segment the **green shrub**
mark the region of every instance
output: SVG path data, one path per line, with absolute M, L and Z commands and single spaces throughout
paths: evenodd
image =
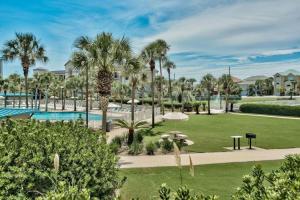
M 162 149 L 163 152 L 166 153 L 171 152 L 173 149 L 173 142 L 172 142 L 168 140 L 163 140 L 160 145 Z
M 124 141 L 124 137 L 120 136 L 117 136 L 113 138 L 111 142 L 111 144 L 115 144 L 119 147 L 121 147 Z
M 134 139 L 132 143 L 129 148 L 128 154 L 133 155 L 137 155 L 141 153 L 142 153 L 143 149 L 143 143 L 139 142 L 137 139 L 137 137 L 134 137 Z
M 175 109 L 181 109 L 182 105 L 181 103 L 175 102 L 174 101 L 173 105 Z M 165 108 L 170 109 L 172 108 L 172 106 L 171 102 L 165 102 L 164 105 Z
M 141 143 L 143 140 L 143 136 L 141 132 L 136 132 L 135 137 L 138 143 Z
M 206 111 L 206 102 L 202 102 L 202 110 L 205 111 Z
M 193 106 L 196 113 L 197 114 L 199 114 L 201 103 L 202 102 L 196 101 L 194 103 L 193 101 Z
M 78 188 L 89 190 L 91 198 L 108 199 L 113 199 L 115 190 L 121 187 L 121 181 L 119 180 L 117 166 L 117 159 L 103 138 L 102 133 L 91 129 L 86 129 L 82 122 L 71 123 L 65 123 L 59 122 L 52 124 L 30 120 L 26 120 L 14 121 L 9 119 L 2 122 L 2 126 L 0 130 L 0 196 L 9 199 L 34 199 L 39 197 L 44 194 L 54 191 L 59 182 L 64 182 L 68 184 L 74 185 Z M 54 166 L 54 157 L 56 163 Z
M 156 146 L 152 141 L 146 144 L 146 151 L 148 155 L 154 155 L 154 153 L 156 150 Z
M 240 107 L 240 111 L 245 113 L 249 113 L 266 114 L 272 115 L 291 116 L 295 116 L 300 117 L 300 106 L 291 106 L 277 105 L 259 104 L 242 104 Z

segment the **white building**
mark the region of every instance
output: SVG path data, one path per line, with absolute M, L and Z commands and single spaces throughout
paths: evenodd
M 249 94 L 249 87 L 250 85 L 254 85 L 257 80 L 265 80 L 269 77 L 265 76 L 253 76 L 249 77 L 245 79 L 238 83 L 242 90 L 241 95 L 244 96 L 248 96 Z

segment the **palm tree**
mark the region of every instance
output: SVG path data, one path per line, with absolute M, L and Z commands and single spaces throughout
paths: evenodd
M 39 44 L 39 42 L 33 34 L 29 33 L 16 33 L 16 38 L 12 40 L 7 41 L 3 50 L 2 51 L 4 60 L 9 61 L 7 60 L 12 61 L 18 58 L 21 62 L 25 79 L 26 102 L 26 108 L 28 108 L 28 76 L 29 68 L 34 65 L 35 65 L 36 61 L 38 61 L 47 62 L 48 58 L 46 54 L 45 50 L 43 46 Z
M 130 145 L 132 144 L 134 137 L 134 133 L 136 129 L 143 128 L 148 124 L 146 121 L 139 121 L 135 123 L 128 123 L 127 121 L 119 119 L 117 119 L 115 123 L 115 125 L 119 126 L 119 127 L 128 129 L 128 139 L 127 144 Z
M 107 110 L 109 99 L 110 94 L 111 96 L 111 88 L 113 80 L 113 73 L 117 66 L 121 66 L 125 63 L 126 59 L 131 52 L 131 49 L 128 38 L 114 39 L 111 33 L 102 33 L 97 35 L 95 40 L 93 43 L 91 53 L 93 57 L 92 62 L 93 66 L 95 66 L 97 70 L 97 87 L 100 98 L 100 103 L 102 111 L 102 130 L 106 133 L 107 114 Z
M 131 90 L 131 123 L 134 124 L 134 114 L 135 102 L 134 102 L 136 94 L 137 86 L 137 85 L 140 79 L 141 73 L 144 67 L 143 66 L 138 58 L 134 58 L 134 57 L 128 60 L 124 67 L 124 71 L 126 75 L 130 78 Z
M 50 92 L 53 97 L 53 102 L 54 110 L 56 110 L 56 102 L 59 95 L 59 93 L 58 95 L 60 87 L 59 86 L 61 82 L 58 78 L 54 76 L 49 86 L 49 88 Z
M 142 72 L 140 76 L 140 82 L 139 80 L 140 84 L 139 83 L 140 87 L 142 101 L 142 105 L 144 105 L 145 89 L 145 84 L 148 83 L 148 77 L 146 73 L 144 72 Z
M 13 97 L 13 107 L 15 107 L 15 101 L 16 93 L 18 90 L 17 85 L 20 85 L 21 81 L 20 79 L 20 75 L 19 75 L 15 73 L 10 75 L 9 75 L 8 79 L 9 83 L 9 88 L 10 92 L 12 92 L 14 96 Z
M 174 112 L 173 100 L 172 95 L 172 91 L 171 76 L 171 69 L 175 69 L 176 67 L 176 66 L 172 61 L 168 60 L 165 61 L 167 62 L 165 62 L 163 67 L 166 69 L 167 69 L 168 75 L 169 89 L 168 93 L 169 91 L 169 96 L 171 103 L 172 112 Z
M 234 83 L 232 79 L 231 75 L 227 74 L 223 74 L 220 78 L 219 80 L 221 87 L 221 88 L 225 95 L 225 111 L 227 114 L 228 110 L 229 100 L 229 96 L 231 92 L 231 89 Z
M 4 106 L 6 109 L 7 105 L 7 91 L 9 88 L 9 81 L 6 79 L 5 79 L 3 84 L 4 96 L 5 97 L 4 100 Z
M 206 91 L 208 96 L 207 100 L 208 102 L 208 112 L 209 116 L 211 114 L 210 109 L 210 105 L 211 95 L 214 90 L 215 85 L 216 81 L 216 79 L 210 74 L 208 74 L 204 76 L 201 81 L 201 84 Z
M 73 53 L 71 61 L 74 68 L 85 74 L 85 100 L 86 106 L 85 104 L 86 114 L 86 126 L 88 126 L 88 122 L 89 102 L 88 103 L 89 96 L 89 92 L 88 94 L 89 88 L 89 71 L 91 66 L 91 62 L 92 61 L 88 60 L 92 58 L 92 53 L 96 53 L 92 48 L 92 40 L 86 36 L 82 36 L 75 40 L 74 45 L 74 46 L 79 50 Z
M 50 72 L 46 72 L 41 75 L 41 90 L 44 90 L 45 92 L 45 110 L 47 113 L 48 109 L 48 98 L 49 90 L 49 86 L 51 83 L 53 79 L 53 74 Z M 40 99 L 41 97 L 41 91 L 40 93 Z
M 156 44 L 155 43 L 151 43 L 145 47 L 142 52 L 140 56 L 144 61 L 145 63 L 149 64 L 151 72 L 151 87 L 152 105 L 152 127 L 153 129 L 155 125 L 155 121 L 154 104 L 154 79 L 155 61 L 155 57 L 157 54 L 156 48 Z
M 159 91 L 158 99 L 159 105 L 161 109 L 161 112 L 163 112 L 163 107 L 161 102 L 162 94 L 162 77 L 163 79 L 162 72 L 162 64 L 164 57 L 165 59 L 166 54 L 170 47 L 169 46 L 166 41 L 162 40 L 163 39 L 159 39 L 154 42 L 156 47 L 156 57 L 159 61 L 160 74 Z

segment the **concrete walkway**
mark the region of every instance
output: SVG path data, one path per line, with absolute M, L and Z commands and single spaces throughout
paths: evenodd
M 238 113 L 230 112 L 230 114 L 237 115 L 253 116 L 256 117 L 263 117 L 272 118 L 285 119 L 300 120 L 300 117 L 296 117 L 282 116 L 271 115 L 259 114 L 243 113 Z
M 225 152 L 201 153 L 194 153 L 190 154 L 194 165 L 213 164 L 222 163 L 243 162 L 258 161 L 277 160 L 284 159 L 285 156 L 292 154 L 300 154 L 300 148 L 292 148 L 290 149 L 274 149 L 266 150 L 262 149 L 252 150 L 244 150 Z M 140 168 L 155 167 L 176 166 L 175 159 L 174 155 L 164 155 L 150 156 L 144 155 L 146 156 L 121 156 L 119 162 L 121 168 Z M 182 165 L 189 165 L 189 154 L 181 154 Z

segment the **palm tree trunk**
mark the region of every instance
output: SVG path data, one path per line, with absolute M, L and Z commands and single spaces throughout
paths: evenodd
M 91 91 L 90 93 L 90 100 L 89 107 L 91 111 L 93 108 L 93 96 Z
M 211 113 L 210 110 L 210 101 L 211 95 L 209 90 L 208 95 L 208 115 L 212 114 Z
M 134 100 L 135 98 L 135 93 L 136 83 L 132 83 L 132 89 L 131 93 L 132 91 L 131 99 L 132 103 L 131 101 L 131 123 L 134 124 L 134 112 L 135 108 L 134 110 L 135 106 Z
M 159 60 L 160 74 L 159 89 L 158 99 L 158 103 L 160 107 L 160 111 L 161 113 L 163 112 L 162 103 L 161 105 L 162 93 L 162 64 L 161 66 L 162 62 L 162 58 L 160 56 Z
M 151 84 L 152 100 L 152 128 L 154 128 L 155 124 L 155 120 L 154 105 L 154 69 L 151 69 Z
M 174 111 L 173 101 L 172 94 L 171 79 L 170 75 L 171 77 L 170 73 L 170 69 L 168 69 L 168 73 L 169 85 L 169 95 L 171 102 L 171 108 L 173 113 Z
M 38 89 L 36 84 L 35 93 L 35 109 L 37 109 L 37 103 Z
M 15 92 L 12 94 L 14 95 L 13 98 L 13 108 L 15 108 Z
M 41 100 L 41 95 L 42 97 L 41 90 L 39 90 L 39 97 L 38 106 L 38 110 L 40 110 Z
M 4 97 L 5 95 L 4 102 L 4 106 L 6 109 L 7 105 L 7 92 L 8 91 L 4 90 Z
M 56 110 L 56 96 L 54 91 L 54 110 Z
M 25 91 L 26 101 L 25 99 L 26 103 L 26 108 L 28 108 L 28 68 L 23 66 L 24 77 L 25 87 Z
M 46 87 L 45 100 L 45 110 L 47 113 L 48 109 L 48 84 Z
M 85 87 L 86 87 L 85 96 L 86 106 L 85 104 L 86 110 L 86 127 L 88 127 L 88 120 L 89 122 L 88 115 L 89 108 L 88 105 L 89 107 L 88 97 L 89 85 L 88 81 L 88 77 L 89 73 L 88 74 L 89 70 L 87 65 L 86 67 L 86 78 L 85 76 L 86 80 Z
M 107 96 L 100 96 L 100 100 L 102 112 L 102 130 L 105 134 L 106 132 L 106 130 L 107 126 L 106 128 L 107 118 L 107 108 L 109 100 Z
M 20 108 L 21 106 L 21 97 L 22 89 L 20 87 L 19 98 L 19 103 L 18 107 Z
M 74 111 L 77 111 L 76 98 L 76 91 L 74 89 L 73 93 L 74 99 Z

